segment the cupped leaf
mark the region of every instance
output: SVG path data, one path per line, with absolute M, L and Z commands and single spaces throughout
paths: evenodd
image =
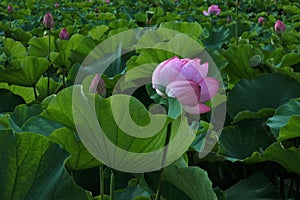
M 260 153 L 265 149 L 273 142 L 273 138 L 267 134 L 263 127 L 243 125 L 234 125 L 232 126 L 228 126 L 224 128 L 221 135 L 219 139 L 219 154 L 225 156 L 228 160 L 235 161 L 255 162 L 259 162 L 260 160 L 255 153 L 257 152 Z
M 55 130 L 62 127 L 62 125 L 58 123 L 51 120 L 46 119 L 39 116 L 36 116 L 31 118 L 23 124 L 21 128 L 23 131 L 35 133 L 40 134 L 46 136 L 48 136 Z
M 75 127 L 73 117 L 72 108 L 73 110 L 72 103 L 72 93 L 73 87 L 68 87 L 59 92 L 49 104 L 45 110 L 41 113 L 41 116 L 47 119 L 49 119 L 59 123 L 75 131 Z
M 61 149 L 58 145 L 51 142 L 45 137 L 37 134 L 28 133 L 14 134 L 9 131 L 0 131 L 0 152 L 1 158 L 0 169 L 0 174 L 2 185 L 0 189 L 0 198 L 10 200 L 8 199 L 29 200 L 34 199 L 49 200 L 65 198 L 70 199 L 79 199 L 77 200 L 91 199 L 91 195 L 76 185 L 74 183 L 64 168 L 65 159 L 68 157 L 68 153 Z
M 199 23 L 195 22 L 184 22 L 170 21 L 165 23 L 160 27 L 171 29 L 179 32 L 184 33 L 191 36 L 198 37 L 203 33 L 203 29 L 201 25 Z
M 151 114 L 139 100 L 131 96 L 122 94 L 114 95 L 108 98 L 102 98 L 98 95 L 84 95 L 80 86 L 73 88 L 73 105 L 77 108 L 72 111 L 77 131 L 85 146 L 90 151 L 92 155 L 102 162 L 111 167 L 118 170 L 128 172 L 142 172 L 158 170 L 161 166 L 165 166 L 170 164 L 177 159 L 186 151 L 193 140 L 194 134 L 192 130 L 187 123 L 187 119 L 183 117 L 173 120 L 162 114 Z M 165 162 L 162 163 L 162 159 L 167 131 L 167 126 L 171 137 L 168 146 L 168 151 Z
M 273 199 L 280 199 L 279 193 L 275 186 L 268 179 L 263 173 L 259 172 L 255 172 L 253 175 L 246 179 L 240 181 L 225 191 L 225 192 L 227 199 L 233 200 L 237 200 L 244 199 L 242 200 Z
M 225 29 L 225 31 L 223 26 L 219 27 L 221 28 L 216 29 L 212 29 L 212 30 L 209 35 L 209 37 L 204 40 L 204 44 L 207 49 L 219 49 L 221 48 L 223 44 L 227 42 L 229 38 L 229 33 L 230 33 L 229 29 Z
M 29 43 L 28 54 L 32 56 L 43 57 L 47 57 L 49 53 L 49 38 L 48 36 L 44 36 L 44 37 L 37 38 L 35 37 L 31 38 L 28 43 Z M 50 42 L 50 51 L 51 51 L 55 50 L 55 46 L 54 39 L 56 39 L 52 36 L 51 35 Z
M 101 39 L 105 33 L 107 30 L 108 32 L 109 27 L 105 25 L 99 25 L 101 26 L 97 26 L 90 31 L 89 31 L 88 35 L 92 37 L 94 39 L 98 41 L 101 41 Z
M 7 58 L 11 60 L 14 59 L 16 59 L 24 57 L 27 55 L 26 49 L 21 43 L 10 38 L 6 38 L 4 41 L 4 52 Z
M 42 108 L 40 104 L 36 104 L 31 106 L 28 106 L 24 104 L 16 107 L 14 111 L 11 115 L 12 118 L 16 124 L 20 127 L 29 119 L 40 114 L 42 112 Z
M 12 92 L 12 93 L 21 97 L 27 102 L 25 103 L 29 103 L 35 100 L 34 92 L 32 88 L 26 87 L 15 85 L 9 85 L 6 83 L 0 83 L 0 88 L 2 89 L 6 89 Z
M 267 122 L 267 124 L 270 128 L 272 133 L 274 134 L 276 138 L 281 137 L 282 140 L 282 136 L 280 136 L 280 129 L 285 126 L 286 126 L 290 119 L 293 115 L 300 115 L 300 98 L 296 98 L 298 99 L 291 99 L 288 103 L 281 106 L 277 109 L 273 117 L 269 118 Z M 287 134 L 287 133 L 288 132 L 284 133 Z
M 300 174 L 300 165 L 299 161 L 300 155 L 300 148 L 292 147 L 287 149 L 282 146 L 279 142 L 273 144 L 267 148 L 262 156 L 262 157 L 264 160 L 268 160 L 276 162 L 280 164 L 288 170 L 288 171 L 293 172 Z
M 72 170 L 79 170 L 88 169 L 97 166 L 99 166 L 99 161 L 94 158 L 87 150 L 80 140 L 80 138 L 72 131 L 66 128 L 62 128 L 55 130 L 49 137 L 50 140 L 61 145 L 64 149 L 70 153 L 71 157 L 68 159 L 67 164 Z
M 265 119 L 269 117 L 273 114 L 275 110 L 272 108 L 263 108 L 257 112 L 253 112 L 249 111 L 248 110 L 239 112 L 234 118 L 233 121 L 233 123 L 235 123 L 239 122 L 243 120 L 250 119 Z
M 244 111 L 257 112 L 264 108 L 273 108 L 275 109 L 285 103 L 292 98 L 300 97 L 300 84 L 293 79 L 285 75 L 281 74 L 273 73 L 275 74 L 265 74 L 257 77 L 253 79 L 246 80 L 246 79 L 239 81 L 230 92 L 228 98 L 228 113 L 233 119 L 239 112 Z
M 256 55 L 260 55 L 262 57 L 264 56 L 261 50 L 252 46 L 248 44 L 247 45 L 231 46 L 228 50 L 221 52 L 223 56 L 227 59 L 228 63 L 228 65 L 222 69 L 228 74 L 231 79 L 235 80 L 239 80 L 245 78 L 252 78 L 256 77 L 259 73 L 259 71 L 251 67 L 249 61 L 252 57 Z
M 0 96 L 1 100 L 0 109 L 0 113 L 5 112 L 12 112 L 14 110 L 16 106 L 20 104 L 24 104 L 25 102 L 23 98 L 18 95 L 13 94 L 11 91 L 4 89 L 0 89 Z
M 24 86 L 31 87 L 35 86 L 38 81 L 41 77 L 47 70 L 50 64 L 48 60 L 44 58 L 40 58 L 29 56 L 28 56 L 21 59 L 14 60 L 11 67 L 4 69 L 0 69 L 0 81 L 3 82 L 7 82 L 8 84 Z
M 300 127 L 300 115 L 296 115 L 298 116 L 291 116 L 291 117 L 288 122 L 285 126 L 281 128 L 278 139 L 279 142 L 282 141 L 289 139 L 295 138 L 299 138 L 300 136 L 300 131 L 299 133 Z
M 189 167 L 185 168 L 177 168 L 179 169 L 171 168 L 167 169 L 163 171 L 162 178 L 163 180 L 168 182 L 180 189 L 193 200 L 210 200 L 217 199 L 217 198 L 212 188 L 212 184 L 208 177 L 207 172 L 203 170 L 198 167 Z

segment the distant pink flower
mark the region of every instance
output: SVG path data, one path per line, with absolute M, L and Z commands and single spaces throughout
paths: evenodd
M 212 98 L 217 93 L 219 86 L 218 80 L 212 77 L 207 77 L 209 67 L 208 63 L 200 64 L 200 59 L 191 59 L 187 58 L 183 59 L 179 59 L 178 57 L 174 57 L 159 64 L 154 71 L 152 77 L 152 83 L 158 94 L 164 97 L 166 96 L 178 99 L 182 106 L 185 111 L 192 114 L 199 114 L 204 113 L 210 111 L 210 108 L 203 103 Z
M 106 93 L 106 87 L 104 81 L 99 74 L 96 74 L 94 78 L 91 83 L 89 90 L 90 93 L 96 93 L 103 97 L 105 97 Z
M 280 34 L 284 32 L 286 29 L 285 25 L 281 20 L 277 20 L 274 26 L 274 30 L 278 33 Z
M 13 12 L 13 8 L 11 4 L 10 3 L 7 7 L 7 9 L 8 13 L 12 13 Z
M 110 0 L 106 0 L 106 3 L 110 3 Z
M 213 5 L 209 7 L 207 12 L 205 9 L 203 12 L 203 14 L 206 16 L 215 15 L 219 15 L 221 13 L 221 9 L 217 6 L 219 5 Z
M 62 28 L 62 29 L 59 34 L 59 38 L 62 40 L 68 40 L 69 38 L 69 34 L 66 28 Z
M 43 19 L 43 23 L 44 25 L 47 29 L 51 29 L 54 25 L 53 17 L 52 17 L 51 13 L 48 12 L 48 14 L 47 12 Z
M 258 23 L 261 24 L 264 22 L 264 17 L 259 17 L 258 19 Z
M 56 3 L 53 5 L 57 8 L 60 6 L 58 5 L 60 4 Z

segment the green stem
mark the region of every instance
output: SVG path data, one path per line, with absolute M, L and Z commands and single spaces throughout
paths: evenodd
M 105 199 L 104 198 L 104 168 L 103 164 L 100 164 L 99 170 L 100 182 L 100 192 L 101 200 Z
M 114 200 L 114 196 L 115 184 L 115 178 L 114 174 L 113 169 L 111 169 L 111 173 L 110 188 L 110 200 Z
M 238 46 L 238 26 L 239 22 L 238 15 L 238 9 L 239 1 L 237 0 L 236 3 L 236 18 L 235 33 L 236 43 Z
M 51 95 L 50 94 L 50 78 L 51 64 L 48 68 L 47 75 L 47 96 Z M 49 49 L 48 54 L 48 59 L 51 63 L 50 57 L 51 49 L 51 30 L 49 27 L 48 41 L 48 45 Z
M 164 168 L 164 164 L 165 166 L 166 159 L 168 148 L 168 146 L 167 146 L 169 142 L 171 134 L 172 123 L 170 122 L 167 127 L 167 133 L 165 142 L 163 155 L 161 168 L 160 173 L 160 179 L 159 181 L 157 190 L 155 200 L 160 200 L 161 191 L 162 185 L 162 175 Z
M 36 88 L 35 84 L 33 87 L 34 92 L 35 100 L 38 100 Z
M 66 88 L 65 75 L 66 77 L 66 68 L 63 68 L 63 88 Z

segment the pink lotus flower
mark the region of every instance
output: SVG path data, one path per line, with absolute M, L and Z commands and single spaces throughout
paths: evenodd
M 281 20 L 277 20 L 274 26 L 275 31 L 280 34 L 284 32 L 286 29 L 285 25 Z
M 258 23 L 261 24 L 264 22 L 264 17 L 259 17 L 258 19 Z
M 215 15 L 219 15 L 221 11 L 221 9 L 217 6 L 219 5 L 213 5 L 209 7 L 207 12 L 205 9 L 203 12 L 203 14 L 206 16 Z
M 94 78 L 91 83 L 89 90 L 90 93 L 96 93 L 103 97 L 105 97 L 106 93 L 106 87 L 104 81 L 99 74 L 96 74 Z
M 68 40 L 69 38 L 69 34 L 66 28 L 62 28 L 62 29 L 59 34 L 59 38 L 63 40 Z
M 59 8 L 59 4 L 57 3 L 54 4 L 55 8 Z
M 8 13 L 12 13 L 13 12 L 13 8 L 11 4 L 10 3 L 7 7 L 7 9 Z
M 43 19 L 43 23 L 44 25 L 47 29 L 51 29 L 54 25 L 53 17 L 52 17 L 51 13 L 48 12 L 48 14 L 47 12 Z
M 199 114 L 204 113 L 210 111 L 210 108 L 203 103 L 211 99 L 217 93 L 219 86 L 218 80 L 212 77 L 207 77 L 208 71 L 208 63 L 200 64 L 200 59 L 189 59 L 187 58 L 183 59 L 179 59 L 178 57 L 174 57 L 161 63 L 158 66 L 154 71 L 152 77 L 152 83 L 158 94 L 164 97 L 168 96 L 170 97 L 177 98 L 182 105 L 183 109 L 192 114 Z
M 110 0 L 106 0 L 106 3 L 110 3 Z

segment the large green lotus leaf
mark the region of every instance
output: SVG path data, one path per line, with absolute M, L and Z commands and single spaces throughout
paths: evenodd
M 36 88 L 38 92 L 38 100 L 42 101 L 42 100 L 48 96 L 48 79 L 47 77 L 43 77 L 37 82 L 36 87 Z M 55 94 L 61 86 L 63 84 L 56 81 L 51 78 L 50 79 L 50 87 L 49 91 L 50 95 L 53 94 Z
M 49 38 L 48 36 L 44 36 L 44 37 L 37 38 L 35 37 L 31 38 L 28 43 L 30 45 L 28 49 L 28 54 L 32 56 L 43 57 L 47 57 L 49 53 Z M 55 50 L 55 44 L 54 39 L 56 39 L 52 36 L 51 35 L 50 44 L 50 48 L 51 52 Z
M 171 135 L 170 142 L 168 146 L 168 153 L 164 165 L 170 164 L 181 156 L 188 148 L 192 142 L 195 136 L 192 130 L 188 125 L 186 117 L 180 117 L 174 121 L 164 114 L 151 114 L 139 100 L 132 96 L 121 94 L 114 95 L 108 98 L 102 98 L 98 95 L 90 94 L 86 96 L 82 91 L 82 87 L 73 87 L 73 103 L 74 107 L 73 114 L 76 127 L 80 137 L 85 145 L 92 155 L 105 164 L 121 171 L 132 172 L 141 172 L 157 170 L 160 168 L 163 154 L 167 127 L 171 129 Z
M 296 138 L 300 137 L 300 131 L 299 133 L 300 127 L 300 115 L 296 115 L 298 116 L 291 116 L 291 117 L 286 125 L 280 129 L 280 131 L 278 139 L 279 142 L 282 141 L 289 139 Z
M 300 84 L 300 73 L 295 71 L 292 67 L 282 67 L 276 70 L 279 72 L 285 74 L 293 78 L 299 82 Z
M 39 115 L 42 111 L 42 107 L 40 104 L 36 104 L 29 106 L 23 104 L 18 106 L 17 106 L 14 111 L 11 115 L 12 118 L 16 124 L 20 127 L 28 120 L 33 117 Z
M 16 106 L 20 104 L 24 104 L 25 102 L 23 98 L 18 95 L 14 94 L 10 91 L 6 89 L 0 89 L 0 97 L 1 101 L 0 108 L 0 113 L 5 112 L 12 112 L 15 108 Z
M 75 131 L 75 127 L 73 117 L 72 108 L 73 110 L 72 103 L 72 93 L 73 87 L 68 87 L 59 92 L 51 101 L 47 107 L 41 114 L 42 117 L 46 118 L 59 123 Z
M 273 108 L 275 109 L 285 103 L 291 98 L 300 97 L 300 84 L 293 79 L 287 76 L 282 74 L 275 73 L 273 74 L 265 74 L 249 80 L 245 79 L 238 82 L 230 92 L 228 98 L 228 112 L 231 117 L 234 118 L 236 114 L 242 111 L 258 112 L 260 110 L 264 108 Z
M 72 49 L 71 53 L 70 58 L 71 63 L 79 63 L 81 64 L 91 51 L 96 47 L 99 42 L 95 40 L 90 37 L 86 37 L 82 39 L 81 40 L 79 44 L 78 44 L 76 48 Z
M 260 55 L 263 59 L 264 56 L 261 50 L 252 46 L 248 44 L 245 45 L 233 46 L 232 46 L 227 50 L 221 52 L 224 57 L 226 58 L 229 63 L 226 67 L 223 68 L 224 72 L 228 74 L 231 79 L 235 80 L 239 80 L 245 78 L 252 78 L 256 77 L 259 73 L 259 71 L 255 69 L 254 69 L 250 66 L 249 61 L 252 57 L 256 55 Z
M 300 174 L 300 164 L 299 160 L 300 156 L 300 148 L 290 147 L 292 148 L 287 149 L 282 146 L 279 142 L 275 143 L 274 143 L 267 148 L 262 156 L 262 159 L 276 162 L 280 164 L 288 170 L 288 171 L 293 172 Z
M 272 108 L 263 108 L 257 112 L 253 112 L 249 111 L 248 110 L 239 112 L 234 118 L 233 121 L 233 123 L 235 123 L 248 119 L 265 119 L 269 117 L 273 114 L 275 110 Z
M 275 66 L 278 68 L 281 67 L 289 67 L 295 64 L 296 64 L 300 63 L 300 55 L 294 52 L 290 52 L 292 53 L 285 54 L 282 58 L 281 62 Z
M 203 29 L 201 25 L 199 23 L 195 22 L 184 22 L 170 21 L 165 23 L 160 27 L 170 29 L 183 33 L 191 36 L 198 37 L 203 33 Z
M 0 87 L 1 89 L 5 89 L 9 90 L 14 94 L 19 96 L 23 98 L 27 104 L 35 100 L 34 92 L 32 88 L 26 87 L 15 85 L 9 85 L 6 83 L 0 83 Z
M 210 31 L 209 37 L 204 40 L 204 44 L 207 49 L 220 49 L 225 42 L 226 44 L 229 39 L 229 33 L 230 33 L 229 29 L 224 29 L 224 28 L 222 25 L 220 28 L 216 29 L 212 29 L 211 33 Z
M 163 171 L 162 178 L 163 180 L 168 182 L 180 189 L 193 200 L 210 200 L 217 199 L 217 198 L 212 188 L 212 184 L 208 177 L 207 172 L 203 170 L 198 167 L 188 167 L 186 168 L 177 168 L 179 169 L 172 168 L 168 168 L 168 169 Z
M 57 65 L 65 67 L 70 67 L 71 64 L 69 59 L 71 55 L 71 50 L 75 49 L 80 43 L 84 36 L 79 34 L 74 34 L 76 35 L 72 35 L 72 37 L 68 40 L 57 40 L 56 43 L 56 47 L 59 53 L 59 55 L 54 61 Z
M 294 115 L 300 115 L 300 98 L 296 98 L 298 99 L 291 99 L 288 103 L 281 106 L 277 109 L 273 117 L 272 117 L 268 119 L 266 124 L 270 127 L 271 131 L 277 138 L 280 137 L 280 129 L 286 125 L 291 117 Z
M 65 160 L 69 154 L 62 149 L 58 145 L 51 142 L 45 137 L 40 135 L 24 132 L 20 134 L 14 134 L 9 131 L 0 131 L 0 156 L 1 154 L 0 173 L 1 180 L 0 197 L 1 199 L 10 200 L 16 199 L 20 200 L 24 199 L 28 200 L 37 199 L 43 200 L 66 199 L 79 199 L 77 200 L 91 199 L 91 195 L 82 189 L 75 185 L 71 178 L 66 171 L 64 167 Z
M 82 170 L 91 168 L 97 166 L 99 166 L 99 161 L 94 158 L 87 150 L 80 140 L 78 136 L 72 131 L 66 128 L 62 128 L 55 130 L 49 137 L 50 140 L 61 145 L 64 149 L 70 153 L 71 157 L 68 159 L 67 164 L 72 170 Z
M 7 58 L 12 59 L 16 59 L 24 57 L 27 55 L 26 49 L 21 43 L 10 38 L 6 38 L 4 41 L 4 52 Z
M 244 179 L 235 184 L 226 190 L 225 193 L 227 198 L 225 199 L 235 200 L 239 200 L 243 199 L 244 200 L 275 199 L 280 199 L 279 193 L 277 189 L 268 179 L 263 173 L 259 172 L 255 172 L 253 175 L 246 179 Z
M 128 186 L 124 189 L 120 190 L 115 193 L 115 198 L 119 200 L 123 200 L 134 199 L 137 197 L 142 196 L 148 199 L 150 198 L 150 194 L 139 184 L 139 180 L 137 178 L 133 178 L 135 179 L 131 179 L 128 183 Z
M 146 70 L 145 75 L 138 78 L 151 77 L 154 70 L 157 66 L 158 64 L 175 56 L 175 54 L 164 50 L 158 49 L 143 49 L 138 57 L 133 57 L 127 62 L 128 66 L 128 70 L 129 70 L 135 67 L 139 67 L 138 70 L 140 70 L 141 74 L 142 75 L 143 67 Z
M 21 129 L 26 132 L 38 133 L 39 134 L 46 136 L 48 136 L 55 130 L 62 127 L 62 125 L 54 121 L 43 118 L 39 116 L 36 116 L 31 118 L 22 125 Z
M 11 67 L 4 69 L 0 69 L 0 81 L 3 82 L 7 82 L 8 84 L 24 86 L 31 87 L 35 86 L 38 81 L 41 77 L 47 70 L 50 64 L 48 60 L 44 58 L 40 58 L 29 56 L 28 56 L 21 59 L 14 60 L 12 63 L 12 67 Z
M 94 39 L 98 41 L 101 41 L 101 39 L 106 31 L 110 28 L 109 27 L 105 25 L 102 25 L 94 27 L 91 31 L 89 31 L 88 35 L 92 37 Z
M 240 125 L 235 125 L 231 126 L 228 126 L 224 128 L 219 139 L 219 154 L 225 156 L 228 160 L 235 161 L 256 162 L 260 161 L 255 153 L 256 152 L 260 152 L 265 149 L 273 142 L 273 138 L 267 134 L 263 127 L 256 126 Z

